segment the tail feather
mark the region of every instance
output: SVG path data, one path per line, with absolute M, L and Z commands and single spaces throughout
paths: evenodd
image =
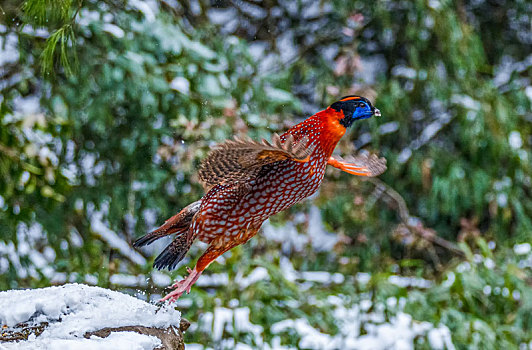
M 177 237 L 171 242 L 155 260 L 153 266 L 159 270 L 167 268 L 172 271 L 177 265 L 183 259 L 190 248 L 193 240 L 192 238 L 191 240 L 188 233 Z
M 164 227 L 166 224 L 159 228 L 141 237 L 134 242 L 133 245 L 136 248 L 151 244 L 152 243 L 158 239 L 171 234 L 176 232 L 178 236 L 185 232 L 188 227 L 186 229 L 182 230 L 170 230 L 170 228 Z
M 201 204 L 201 200 L 192 203 L 180 211 L 180 212 L 169 219 L 160 227 L 136 240 L 133 244 L 134 247 L 140 247 L 151 244 L 156 240 L 162 237 L 175 233 L 179 236 L 187 232 L 194 216 L 199 210 Z

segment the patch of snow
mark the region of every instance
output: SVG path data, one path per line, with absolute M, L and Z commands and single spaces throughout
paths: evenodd
M 229 278 L 227 273 L 216 273 L 214 274 L 206 275 L 202 274 L 199 278 L 195 284 L 196 286 L 203 287 L 225 286 L 229 283 Z
M 412 154 L 412 150 L 416 150 L 420 148 L 426 144 L 440 131 L 452 120 L 452 116 L 448 113 L 440 112 L 436 120 L 435 120 L 424 128 L 420 136 L 411 142 L 410 145 L 402 150 L 398 157 L 398 163 L 404 163 L 409 160 Z M 439 110 L 439 101 L 433 101 L 432 109 Z
M 395 132 L 396 131 L 399 129 L 399 123 L 397 122 L 389 122 L 379 126 L 378 130 L 378 134 L 383 135 Z
M 291 261 L 285 256 L 281 256 L 280 261 L 280 267 L 285 279 L 288 281 L 293 282 L 295 281 L 297 277 L 297 273 Z
M 448 327 L 439 327 L 430 330 L 428 335 L 429 343 L 432 349 L 454 349 L 454 346 L 451 340 L 451 333 Z
M 531 250 L 531 244 L 529 243 L 521 243 L 523 244 L 518 244 L 514 245 L 513 249 L 515 254 L 519 255 L 523 255 L 528 254 Z
M 364 83 L 369 85 L 377 83 L 377 78 L 379 74 L 383 74 L 387 69 L 387 63 L 386 59 L 384 55 L 372 55 L 374 56 L 361 57 L 361 64 L 363 68 L 355 74 L 359 76 Z
M 319 17 L 322 11 L 322 2 L 318 1 L 311 1 L 306 3 L 305 2 L 305 6 L 302 6 L 301 17 L 306 19 L 310 19 Z
M 490 258 L 486 258 L 483 262 L 485 267 L 489 269 L 494 269 L 496 265 L 494 261 Z
M 308 229 L 308 233 L 310 237 L 312 245 L 315 251 L 331 251 L 338 241 L 338 235 L 327 232 L 325 229 L 322 218 L 320 209 L 316 206 L 312 205 L 309 212 Z
M 196 343 L 188 343 L 186 346 L 187 350 L 201 350 L 205 349 L 203 345 Z
M 150 274 L 154 284 L 159 287 L 165 287 L 169 285 L 172 281 L 170 277 L 168 275 L 158 271 L 154 271 Z
M 75 247 L 81 247 L 83 244 L 83 239 L 81 235 L 79 234 L 78 230 L 74 227 L 73 226 L 70 230 L 69 239 L 71 245 Z
M 142 215 L 147 227 L 149 227 L 153 229 L 157 228 L 155 226 L 157 219 L 157 210 L 153 208 L 149 208 L 144 210 L 143 209 Z
M 479 111 L 481 109 L 481 105 L 480 102 L 467 95 L 462 95 L 456 94 L 451 97 L 451 103 L 452 103 L 463 106 L 464 108 L 475 111 Z
M 310 325 L 307 319 L 286 320 L 273 324 L 270 330 L 274 334 L 289 333 L 296 333 L 300 338 L 299 347 L 307 349 L 365 349 L 369 350 L 390 349 L 414 349 L 414 343 L 417 337 L 426 336 L 433 349 L 454 349 L 451 339 L 449 328 L 443 326 L 435 327 L 427 322 L 419 322 L 412 319 L 410 315 L 399 312 L 386 322 L 382 308 L 374 308 L 378 311 L 369 313 L 365 311 L 364 307 L 357 305 L 350 307 L 345 307 L 341 301 L 330 304 L 340 332 L 334 336 L 321 332 Z M 359 334 L 361 327 L 367 332 L 363 335 Z
M 506 193 L 499 193 L 496 198 L 498 206 L 503 207 L 503 208 L 507 206 L 508 202 L 508 197 Z
M 20 343 L 8 343 L 1 349 L 15 349 L 38 350 L 44 349 L 51 350 L 77 349 L 90 350 L 127 350 L 131 349 L 138 350 L 151 350 L 157 348 L 162 345 L 160 339 L 154 336 L 143 335 L 135 332 L 113 332 L 106 338 L 101 338 L 94 336 L 88 339 L 83 338 L 79 339 L 45 339 L 29 337 L 28 341 Z
M 39 96 L 32 95 L 34 96 L 20 97 L 15 98 L 13 102 L 14 104 L 15 111 L 14 111 L 17 118 L 21 117 L 25 117 L 32 116 L 40 114 L 41 110 L 40 104 L 40 100 Z M 46 139 L 40 138 L 36 133 L 33 139 L 30 135 L 26 134 L 27 137 L 32 141 L 41 142 L 43 143 L 51 141 L 52 136 L 48 133 Z M 35 131 L 30 128 L 24 128 L 29 130 L 24 130 L 25 133 Z
M 429 288 L 433 286 L 433 282 L 432 281 L 421 278 L 408 277 L 393 275 L 388 278 L 388 280 L 390 283 L 400 287 L 407 288 L 405 287 L 425 288 Z
M 474 254 L 473 256 L 473 260 L 476 264 L 480 264 L 484 258 L 483 259 L 482 255 L 478 254 Z
M 496 87 L 500 87 L 510 82 L 512 78 L 513 72 L 521 73 L 528 69 L 532 66 L 532 55 L 528 55 L 524 60 L 517 62 L 510 56 L 505 56 L 502 61 L 500 65 L 496 67 L 495 72 L 495 76 L 493 82 Z
M 124 30 L 116 25 L 111 23 L 105 23 L 102 28 L 103 30 L 104 31 L 111 34 L 117 38 L 123 38 L 125 34 Z
M 444 113 L 439 116 L 439 118 L 432 123 L 426 126 L 418 140 L 415 140 L 418 142 L 414 142 L 414 150 L 419 148 L 426 143 L 436 135 L 443 127 L 449 123 L 451 119 L 450 115 Z
M 272 240 L 281 243 L 283 252 L 288 253 L 293 250 L 299 252 L 303 250 L 305 246 L 310 244 L 315 251 L 330 251 L 338 242 L 338 235 L 327 232 L 324 226 L 320 210 L 316 205 L 311 205 L 307 218 L 304 214 L 302 222 L 307 220 L 308 234 L 299 234 L 294 222 L 288 222 L 282 226 L 273 226 L 267 220 L 263 226 L 263 234 L 268 240 Z
M 292 251 L 302 251 L 304 247 L 308 241 L 308 236 L 298 233 L 296 226 L 292 222 L 288 222 L 282 226 L 274 226 L 267 220 L 263 225 L 262 232 L 265 237 L 269 240 L 281 243 L 282 245 L 282 250 L 284 253 L 288 253 Z
M 266 86 L 268 87 L 265 87 L 265 93 L 268 98 L 275 101 L 284 102 L 290 102 L 293 98 L 291 93 L 285 90 L 274 88 L 270 86 Z
M 250 322 L 250 309 L 246 307 L 233 309 L 221 307 L 216 307 L 214 313 L 210 312 L 207 312 L 200 316 L 199 323 L 201 329 L 208 332 L 212 332 L 212 336 L 215 341 L 221 341 L 224 330 L 232 334 L 235 332 L 242 332 L 254 334 L 254 340 L 260 348 L 263 344 L 262 337 L 263 327 Z M 187 343 L 187 349 L 189 346 Z
M 263 42 L 251 42 L 249 46 L 248 51 L 251 56 L 257 61 L 261 59 L 261 58 L 265 56 L 265 52 L 267 51 L 269 46 L 267 43 Z
M 147 1 L 133 0 L 129 0 L 128 4 L 139 11 L 142 12 L 147 22 L 154 22 L 159 11 L 159 7 L 156 1 Z
M 532 86 L 527 86 L 525 89 L 525 93 L 529 100 L 532 101 Z
M 156 306 L 122 293 L 101 288 L 77 284 L 68 284 L 63 286 L 29 290 L 13 290 L 0 292 L 0 323 L 11 327 L 23 322 L 31 326 L 38 325 L 45 321 L 49 324 L 38 337 L 31 337 L 26 341 L 15 343 L 4 343 L 1 345 L 7 349 L 110 349 L 114 350 L 129 349 L 153 349 L 160 345 L 160 340 L 154 337 L 126 332 L 119 332 L 106 338 L 99 338 L 94 336 L 88 339 L 84 338 L 84 333 L 108 327 L 115 327 L 141 325 L 147 327 L 167 328 L 171 326 L 179 327 L 181 314 L 167 303 L 160 309 Z
M 503 190 L 508 189 L 512 186 L 512 180 L 508 176 L 504 176 L 502 180 L 496 181 L 495 181 L 493 185 L 493 189 L 498 192 Z
M 436 0 L 429 0 L 429 7 L 430 7 L 435 10 L 437 10 L 441 8 L 441 4 L 440 1 Z
M 363 133 L 359 136 L 355 142 L 355 145 L 357 149 L 359 149 L 366 145 L 370 143 L 372 139 L 372 135 L 368 132 L 369 133 Z
M 369 273 L 365 273 L 361 272 L 356 274 L 356 281 L 359 283 L 363 284 L 367 284 L 371 279 L 371 275 Z
M 85 8 L 84 8 L 79 11 L 79 14 L 76 22 L 82 27 L 87 27 L 90 23 L 95 22 L 99 22 L 100 20 L 100 13 L 97 11 L 89 10 Z
M 298 53 L 296 46 L 294 44 L 294 31 L 287 30 L 282 34 L 278 36 L 277 41 L 277 47 L 279 51 L 279 57 L 283 63 L 287 63 L 291 61 L 297 57 Z
M 237 9 L 232 7 L 227 8 L 211 8 L 207 11 L 207 15 L 211 23 L 218 25 L 222 25 L 235 19 L 238 15 Z
M 331 341 L 331 337 L 328 335 L 320 332 L 310 325 L 307 319 L 301 318 L 302 319 L 293 320 L 289 319 L 273 324 L 270 330 L 273 334 L 278 334 L 287 330 L 292 329 L 299 335 L 302 337 L 299 343 L 299 347 L 307 349 L 340 349 L 338 341 Z
M 95 212 L 91 218 L 91 229 L 103 239 L 109 246 L 118 250 L 123 256 L 128 258 L 136 264 L 141 265 L 146 265 L 146 259 L 132 248 L 129 244 L 116 233 L 107 227 L 102 221 L 103 213 L 99 212 Z
M 263 267 L 257 267 L 249 274 L 245 277 L 238 276 L 235 280 L 235 282 L 239 285 L 241 289 L 244 289 L 253 284 L 263 280 L 269 280 L 269 275 L 267 269 Z
M 324 271 L 305 271 L 300 274 L 301 279 L 310 282 L 315 282 L 319 283 L 326 284 L 334 283 L 339 284 L 344 282 L 345 278 L 342 274 L 338 273 L 332 273 Z
M 521 136 L 519 132 L 514 130 L 515 131 L 510 132 L 508 139 L 509 144 L 511 148 L 516 149 L 517 149 L 521 148 L 523 143 L 522 140 Z
M 249 2 L 240 2 L 238 6 L 239 10 L 246 14 L 255 20 L 265 19 L 267 15 L 268 15 L 267 10 L 258 5 L 253 4 Z
M 51 284 L 62 284 L 68 282 L 73 283 L 83 281 L 83 283 L 95 285 L 99 282 L 97 276 L 89 274 L 85 274 L 82 278 L 78 273 L 74 273 L 68 274 L 61 272 L 54 272 L 52 276 L 49 277 Z
M 29 227 L 26 223 L 21 223 L 17 226 L 16 241 L 16 245 L 13 241 L 5 242 L 0 241 L 0 255 L 1 265 L 9 267 L 9 265 L 14 267 L 18 277 L 25 278 L 29 276 L 38 278 L 40 273 L 48 278 L 52 278 L 55 272 L 52 266 L 56 256 L 55 252 L 51 247 L 46 247 L 40 252 L 38 248 L 46 245 L 47 241 L 42 225 L 38 223 L 32 223 Z M 26 260 L 26 257 L 29 261 L 29 266 L 24 265 L 20 262 Z
M 296 336 L 299 340 L 297 348 L 312 349 L 406 349 L 414 349 L 418 338 L 424 338 L 435 349 L 454 349 L 449 330 L 446 326 L 436 326 L 430 323 L 413 320 L 411 316 L 403 312 L 407 299 L 388 298 L 385 303 L 373 303 L 368 294 L 357 304 L 351 305 L 348 297 L 341 295 L 330 295 L 325 299 L 316 299 L 310 303 L 315 306 L 330 308 L 332 317 L 336 320 L 338 334 L 329 334 L 310 324 L 306 318 L 288 319 L 271 325 L 270 332 L 276 336 L 270 343 L 264 343 L 262 326 L 253 324 L 250 319 L 250 312 L 248 308 L 239 306 L 238 299 L 228 302 L 229 308 L 218 306 L 214 311 L 203 314 L 193 328 L 212 333 L 215 342 L 214 348 L 236 348 L 249 349 L 254 345 L 264 349 L 295 349 L 296 347 L 283 345 L 281 339 L 286 333 L 291 337 Z M 292 282 L 297 282 L 300 288 L 312 288 L 314 284 L 351 283 L 355 280 L 360 283 L 368 283 L 372 276 L 366 273 L 357 273 L 354 277 L 323 271 L 296 271 L 287 257 L 281 256 L 280 264 L 285 278 Z M 396 276 L 390 276 L 389 282 L 403 287 L 426 288 L 432 286 L 432 282 L 425 279 Z M 234 280 L 243 287 L 268 278 L 268 270 L 258 266 L 247 277 L 237 276 Z M 230 334 L 251 333 L 254 344 L 239 343 L 237 339 L 233 339 Z M 300 303 L 296 301 L 284 301 L 282 304 L 292 308 L 300 308 Z M 193 349 L 211 349 L 194 343 Z M 240 341 L 247 338 L 239 336 Z
M 463 272 L 471 270 L 471 266 L 469 262 L 466 261 L 459 264 L 456 269 L 458 273 L 463 273 Z
M 146 286 L 147 284 L 146 277 L 143 275 L 138 275 L 118 274 L 114 274 L 110 276 L 110 283 L 113 284 L 123 286 L 135 287 L 142 286 Z
M 415 69 L 401 65 L 399 65 L 392 68 L 392 75 L 398 77 L 403 77 L 409 79 L 415 79 L 417 75 L 417 73 Z
M 38 154 L 41 164 L 45 164 L 49 162 L 51 164 L 55 167 L 58 165 L 59 161 L 57 155 L 48 148 L 48 147 L 44 146 L 39 149 Z
M 189 80 L 183 77 L 175 77 L 170 83 L 170 88 L 179 92 L 180 92 L 185 95 L 188 95 L 190 91 L 190 84 Z
M 412 152 L 411 148 L 407 147 L 402 150 L 398 157 L 398 163 L 404 163 L 409 160 L 412 154 Z
M 10 33 L 5 36 L 0 36 L 0 66 L 4 66 L 9 63 L 13 63 L 18 61 L 19 57 L 18 46 L 18 39 L 17 35 L 13 33 Z
M 43 28 L 36 28 L 30 25 L 24 25 L 21 31 L 21 32 L 30 36 L 33 36 L 37 38 L 47 39 L 50 35 L 49 31 L 47 29 Z
M 486 295 L 490 295 L 492 291 L 492 289 L 490 285 L 485 285 L 483 289 L 483 293 Z

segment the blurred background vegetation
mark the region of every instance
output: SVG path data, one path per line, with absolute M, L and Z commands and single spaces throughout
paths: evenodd
M 205 0 L 185 1 L 3 0 L 0 11 L 0 289 L 39 287 L 71 281 L 100 285 L 153 299 L 201 253 L 198 247 L 175 273 L 153 272 L 150 264 L 165 242 L 138 253 L 130 243 L 203 194 L 194 171 L 211 146 L 236 134 L 268 139 L 347 94 L 360 94 L 371 98 L 384 117 L 355 124 L 338 147 L 339 154 L 352 154 L 365 148 L 387 157 L 389 170 L 378 179 L 366 181 L 329 169 L 319 195 L 271 219 L 262 233 L 245 246 L 233 250 L 208 269 L 206 279 L 179 301 L 179 307 L 193 325 L 185 341 L 215 348 L 320 347 L 306 342 L 299 320 L 318 334 L 343 339 L 371 334 L 376 325 L 391 323 L 400 315 L 450 331 L 451 342 L 438 343 L 433 333 L 421 332 L 410 339 L 415 348 L 501 349 L 532 348 L 532 84 L 532 4 L 528 1 L 473 1 Z M 377 312 L 383 319 L 357 318 L 356 330 L 347 334 L 334 295 L 346 311 L 355 306 L 363 313 Z M 248 326 L 238 325 L 243 310 Z M 278 323 L 294 319 L 292 326 Z

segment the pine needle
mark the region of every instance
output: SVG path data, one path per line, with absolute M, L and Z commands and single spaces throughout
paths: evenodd
M 43 26 L 50 22 L 66 22 L 70 20 L 70 16 L 72 3 L 72 0 L 26 0 L 22 6 L 22 11 L 29 21 L 41 26 Z

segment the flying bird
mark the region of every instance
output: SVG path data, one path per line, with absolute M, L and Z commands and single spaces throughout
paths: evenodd
M 367 98 L 359 96 L 346 96 L 328 107 L 294 126 L 281 135 L 273 135 L 271 142 L 265 141 L 257 142 L 247 138 L 228 140 L 214 148 L 200 164 L 198 175 L 206 193 L 202 198 L 186 207 L 165 222 L 162 226 L 140 238 L 134 244 L 135 248 L 147 245 L 164 236 L 175 234 L 175 238 L 154 261 L 154 267 L 160 269 L 167 268 L 171 270 L 182 260 L 196 238 L 210 245 L 198 260 L 194 269 L 187 268 L 189 275 L 171 287 L 175 289 L 161 300 L 175 301 L 185 292 L 189 293 L 192 286 L 207 267 L 217 258 L 232 248 L 245 243 L 256 234 L 266 219 L 315 193 L 322 182 L 327 165 L 357 176 L 378 176 L 386 170 L 386 160 L 375 155 L 361 155 L 346 160 L 332 156 L 333 151 L 341 138 L 355 121 L 381 115 Z

